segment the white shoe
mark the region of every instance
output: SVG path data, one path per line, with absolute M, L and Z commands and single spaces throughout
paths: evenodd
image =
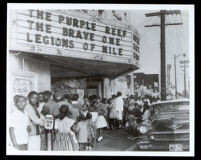
M 104 138 L 102 136 L 98 138 L 98 142 L 99 142 Z
M 89 146 L 88 150 L 92 150 L 92 148 L 93 147 Z

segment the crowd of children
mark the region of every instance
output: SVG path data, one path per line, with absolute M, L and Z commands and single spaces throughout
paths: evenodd
M 15 149 L 22 150 L 47 150 L 47 131 L 45 128 L 45 115 L 53 115 L 55 120 L 54 123 L 54 127 L 51 131 L 52 151 L 79 151 L 90 150 L 99 142 L 103 140 L 102 129 L 113 130 L 121 128 L 128 128 L 129 137 L 132 141 L 136 135 L 136 124 L 142 121 L 148 121 L 150 113 L 149 109 L 152 102 L 148 98 L 140 99 L 136 98 L 132 95 L 124 99 L 120 91 L 108 99 L 102 99 L 96 96 L 83 96 L 84 101 L 82 104 L 78 102 L 79 96 L 78 94 L 70 95 L 66 94 L 62 96 L 58 94 L 54 94 L 50 91 L 41 92 L 39 93 L 31 91 L 27 97 L 16 95 L 14 98 L 14 108 L 11 115 L 11 119 L 9 122 L 9 128 L 12 145 Z

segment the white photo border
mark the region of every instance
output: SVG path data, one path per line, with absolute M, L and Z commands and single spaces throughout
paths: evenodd
M 142 152 L 124 151 L 84 151 L 86 152 L 80 151 L 70 151 L 66 152 L 58 151 L 17 151 L 17 152 L 9 150 L 8 143 L 9 132 L 8 123 L 8 109 L 6 109 L 7 118 L 6 122 L 7 126 L 6 131 L 7 131 L 6 148 L 6 154 L 9 155 L 55 155 L 62 156 L 73 155 L 80 156 L 78 155 L 97 156 L 154 156 L 177 156 L 181 157 L 186 156 L 191 157 L 195 155 L 194 151 L 195 143 L 194 145 L 195 136 L 194 138 L 195 132 L 195 121 L 194 114 L 195 116 L 194 89 L 194 58 L 195 48 L 194 43 L 195 45 L 194 38 L 194 12 L 195 8 L 194 5 L 180 5 L 170 4 L 166 5 L 152 4 L 85 4 L 61 3 L 55 4 L 48 3 L 50 4 L 44 3 L 8 3 L 7 6 L 7 55 L 9 52 L 9 44 L 8 37 L 10 36 L 8 27 L 10 26 L 9 22 L 10 14 L 10 10 L 23 9 L 81 9 L 94 9 L 117 10 L 158 10 L 169 9 L 173 10 L 176 9 L 183 10 L 187 10 L 189 14 L 189 49 L 190 65 L 189 69 L 190 81 L 190 152 L 152 152 L 146 151 Z M 7 56 L 7 80 L 9 80 L 8 74 L 9 68 L 9 56 Z M 7 98 L 6 104 L 8 107 L 9 103 Z M 9 90 L 9 86 L 7 84 L 7 91 Z M 7 97 L 9 97 L 8 92 L 7 93 Z

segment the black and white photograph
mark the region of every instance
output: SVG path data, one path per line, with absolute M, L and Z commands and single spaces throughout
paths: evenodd
M 157 4 L 104 4 L 30 3 L 7 3 L 7 82 L 6 89 L 7 93 L 6 106 L 6 155 L 93 155 L 126 156 L 194 156 L 194 33 L 194 5 L 171 4 L 167 5 Z

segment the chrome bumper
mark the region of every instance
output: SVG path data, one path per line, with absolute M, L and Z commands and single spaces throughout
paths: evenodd
M 161 144 L 163 143 L 159 144 L 155 144 L 153 143 L 149 140 L 150 141 L 146 140 L 142 140 L 137 142 L 137 146 L 138 150 L 145 151 L 169 151 L 169 144 L 165 143 L 167 144 Z M 184 143 L 183 145 L 182 143 L 183 147 L 183 151 L 189 151 L 189 144 Z

